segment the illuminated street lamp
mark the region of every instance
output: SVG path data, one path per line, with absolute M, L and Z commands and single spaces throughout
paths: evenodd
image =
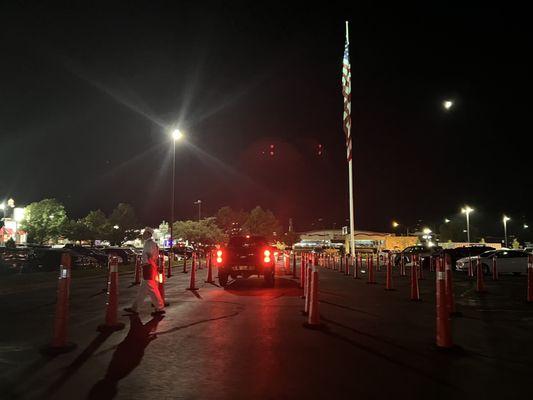
M 524 223 L 523 226 L 524 229 L 528 229 L 530 227 L 528 225 Z
M 113 228 L 113 229 L 118 230 L 120 227 L 118 225 L 114 225 Z
M 184 138 L 184 134 L 179 129 L 175 129 L 171 132 L 171 136 L 173 141 L 172 167 L 172 178 L 171 207 L 170 230 L 170 235 L 169 246 L 171 250 L 173 246 L 173 225 L 174 219 L 175 197 L 175 169 L 176 147 L 176 143 Z
M 475 210 L 468 206 L 466 206 L 460 210 L 460 211 L 466 215 L 466 221 L 467 227 L 466 231 L 467 235 L 467 242 L 470 243 L 470 229 L 469 218 L 469 214 Z
M 398 222 L 394 221 L 392 223 L 392 227 L 395 228 L 399 227 L 400 224 Z
M 451 221 L 447 218 L 445 218 L 444 221 L 444 223 L 448 223 Z
M 451 109 L 454 104 L 453 101 L 448 99 L 448 100 L 443 101 L 443 105 L 444 109 L 448 111 L 449 110 Z
M 504 215 L 503 214 L 502 222 L 503 220 L 504 229 L 505 247 L 508 247 L 507 232 L 507 222 L 512 219 L 511 218 Z
M 184 136 L 182 132 L 178 129 L 176 129 L 172 131 L 172 137 L 175 142 L 181 140 Z

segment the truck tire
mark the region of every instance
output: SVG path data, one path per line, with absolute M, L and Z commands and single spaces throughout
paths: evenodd
M 272 271 L 264 274 L 264 278 L 265 284 L 267 287 L 273 287 L 274 285 L 274 272 Z
M 221 287 L 226 287 L 228 282 L 228 274 L 226 273 L 219 272 L 218 279 L 219 279 L 219 283 Z

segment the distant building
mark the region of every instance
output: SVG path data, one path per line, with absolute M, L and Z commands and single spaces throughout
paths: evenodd
M 356 249 L 371 251 L 388 250 L 395 250 L 400 251 L 409 246 L 416 244 L 419 238 L 415 236 L 397 236 L 392 233 L 356 230 L 354 233 Z M 302 250 L 310 250 L 316 248 L 338 248 L 349 249 L 350 236 L 344 229 L 333 229 L 331 230 L 317 230 L 300 233 L 301 241 L 294 245 L 295 249 Z

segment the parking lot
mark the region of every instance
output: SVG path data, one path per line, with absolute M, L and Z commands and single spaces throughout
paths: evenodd
M 303 328 L 301 288 L 278 262 L 275 288 L 266 288 L 260 278 L 234 281 L 225 289 L 204 282 L 206 269 L 198 270 L 199 291 L 187 291 L 189 274 L 182 274 L 177 267 L 165 286 L 169 305 L 165 318 L 150 318 L 150 306 L 146 303 L 139 317 L 119 316 L 126 329 L 110 334 L 99 334 L 95 328 L 103 320 L 106 297 L 102 290 L 106 275 L 73 277 L 71 291 L 70 339 L 78 345 L 72 353 L 50 358 L 38 353 L 47 331 L 51 334 L 55 300 L 55 286 L 51 284 L 13 290 L 0 295 L 0 311 L 9 325 L 0 332 L 1 398 L 72 398 L 72 393 L 79 393 L 78 398 L 118 398 L 131 399 L 148 397 L 201 399 L 300 398 L 391 398 L 446 398 L 459 396 L 473 398 L 517 398 L 525 389 L 532 371 L 530 338 L 533 325 L 533 306 L 525 302 L 526 276 L 502 275 L 499 282 L 485 281 L 487 294 L 476 294 L 474 280 L 456 272 L 454 279 L 457 309 L 463 316 L 453 318 L 453 340 L 458 347 L 449 353 L 435 349 L 434 273 L 426 272 L 420 283 L 421 302 L 409 300 L 409 278 L 394 273 L 395 291 L 384 291 L 384 272 L 377 272 L 375 285 L 367 285 L 365 277 L 355 279 L 330 269 L 320 268 L 319 307 L 326 329 L 319 332 Z M 120 276 L 119 309 L 130 304 L 136 291 L 130 270 Z

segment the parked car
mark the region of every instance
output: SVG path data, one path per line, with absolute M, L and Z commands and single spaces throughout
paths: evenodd
M 394 265 L 399 268 L 402 258 L 403 258 L 405 265 L 409 265 L 412 261 L 413 254 L 420 257 L 420 265 L 424 268 L 429 268 L 429 263 L 430 257 L 443 249 L 439 246 L 428 247 L 421 245 L 416 245 L 407 247 L 402 251 L 396 254 L 394 261 Z
M 478 256 L 461 258 L 462 259 L 457 260 L 456 267 L 457 270 L 463 272 L 467 272 L 469 263 L 472 262 L 472 266 L 476 268 L 478 259 L 480 261 L 483 273 L 488 274 L 492 273 L 493 263 L 494 258 L 496 258 L 498 273 L 512 273 L 516 275 L 527 272 L 528 258 L 529 253 L 522 250 L 500 249 L 502 250 L 492 250 L 484 252 Z
M 192 246 L 183 244 L 179 243 L 181 244 L 176 244 L 173 248 L 173 252 L 174 254 L 182 257 L 188 259 L 192 257 L 192 255 L 195 251 L 195 250 Z
M 2 247 L 0 250 L 0 260 L 2 264 L 2 272 L 18 272 L 22 270 L 28 263 L 34 255 L 34 249 L 27 247 L 20 247 L 10 248 Z
M 107 266 L 108 261 L 109 257 L 106 253 L 98 249 L 94 248 L 86 247 L 78 245 L 67 244 L 63 248 L 72 250 L 79 254 L 95 258 L 101 266 Z
M 94 257 L 82 254 L 79 253 L 72 249 L 44 248 L 39 249 L 35 249 L 33 256 L 28 262 L 24 269 L 26 272 L 54 271 L 58 271 L 61 261 L 62 254 L 66 251 L 71 255 L 71 267 L 74 269 L 81 269 L 96 268 L 100 267 L 99 261 Z
M 17 247 L 11 248 L 3 247 L 1 253 L 0 251 L 0 256 L 4 264 L 4 268 L 8 268 L 14 270 L 20 270 L 34 257 L 35 249 L 28 247 Z
M 229 275 L 234 279 L 241 277 L 247 278 L 253 275 L 263 276 L 267 286 L 273 286 L 275 273 L 275 248 L 269 244 L 265 237 L 257 236 L 246 235 L 246 236 L 232 236 L 226 246 L 216 251 L 215 263 L 218 268 L 219 283 L 224 288 L 227 284 Z
M 135 261 L 136 254 L 131 248 L 115 247 L 105 247 L 98 249 L 107 255 L 116 256 L 119 264 L 129 264 Z
M 475 257 L 481 254 L 491 250 L 495 250 L 494 248 L 489 246 L 483 245 L 473 245 L 469 246 L 466 246 L 449 249 L 442 249 L 433 255 L 439 256 L 444 255 L 450 255 L 451 262 L 452 268 L 456 269 L 456 264 L 457 260 L 467 257 Z

